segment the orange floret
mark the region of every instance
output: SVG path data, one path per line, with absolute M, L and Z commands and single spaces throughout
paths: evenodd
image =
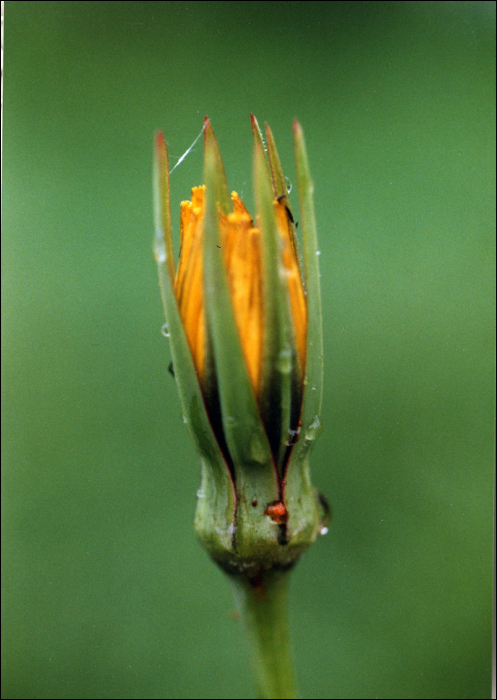
M 262 360 L 264 328 L 264 308 L 262 282 L 262 259 L 261 236 L 242 200 L 234 191 L 231 196 L 234 212 L 220 215 L 221 247 L 238 331 L 251 382 L 256 394 L 259 388 Z M 192 188 L 192 202 L 182 202 L 180 220 L 180 257 L 175 282 L 175 291 L 182 320 L 197 371 L 202 381 L 205 365 L 205 318 L 202 281 L 203 237 L 202 223 L 205 203 L 205 186 Z M 302 369 L 305 363 L 307 316 L 305 299 L 293 236 L 285 206 L 275 200 L 277 225 L 282 241 L 283 264 L 286 272 L 298 354 Z

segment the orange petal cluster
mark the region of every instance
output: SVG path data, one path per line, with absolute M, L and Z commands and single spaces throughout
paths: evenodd
M 220 213 L 221 246 L 236 323 L 252 386 L 257 396 L 260 384 L 263 352 L 264 326 L 264 311 L 261 236 L 242 200 L 234 191 L 231 196 L 234 211 L 226 215 Z M 205 186 L 192 188 L 192 200 L 181 202 L 180 227 L 180 255 L 175 281 L 175 291 L 180 313 L 197 372 L 202 381 L 205 368 L 206 342 L 205 315 L 202 274 L 203 260 L 203 219 L 205 200 Z M 286 207 L 281 201 L 275 200 L 276 221 L 282 244 L 282 260 L 287 282 L 297 349 L 301 367 L 305 367 L 305 356 L 307 321 L 307 310 L 294 237 Z

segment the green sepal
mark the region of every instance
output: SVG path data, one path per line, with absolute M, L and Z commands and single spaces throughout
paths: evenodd
M 301 263 L 300 254 L 296 233 L 295 225 L 293 221 L 293 216 L 290 203 L 289 192 L 286 178 L 283 171 L 274 139 L 270 126 L 266 122 L 266 141 L 274 192 L 279 201 L 283 202 L 289 214 L 289 226 L 292 234 L 291 239 L 295 255 L 300 267 Z
M 292 390 L 298 370 L 297 350 L 291 317 L 288 286 L 286 280 L 282 257 L 282 241 L 278 231 L 274 206 L 274 194 L 262 139 L 256 119 L 252 115 L 252 129 L 254 137 L 254 189 L 261 233 L 262 253 L 262 266 L 264 309 L 264 340 L 259 405 L 280 474 L 282 473 L 284 458 L 287 452 L 291 426 L 292 400 Z
M 217 142 L 209 119 L 205 116 L 204 121 L 204 154 L 209 153 L 209 156 L 212 160 L 212 167 L 215 172 L 215 188 L 216 186 L 215 199 L 216 203 L 224 214 L 229 214 L 232 210 L 232 205 L 226 178 L 224 167 Z M 204 177 L 205 175 L 205 160 L 204 162 Z M 204 182 L 207 185 L 206 179 Z
M 318 493 L 312 486 L 308 458 L 310 451 L 321 431 L 320 415 L 322 400 L 323 372 L 323 352 L 319 262 L 319 256 L 313 202 L 313 185 L 310 174 L 302 129 L 298 122 L 294 122 L 294 138 L 304 255 L 305 287 L 308 319 L 306 349 L 306 368 L 304 380 L 304 393 L 301 417 L 301 427 L 299 440 L 293 448 L 285 474 L 285 502 L 288 512 L 288 537 L 291 542 L 295 536 L 310 543 L 319 535 L 322 530 L 325 517 Z
M 307 323 L 306 364 L 304 382 L 304 394 L 301 418 L 302 426 L 300 439 L 293 451 L 299 460 L 303 460 L 321 431 L 320 415 L 321 413 L 323 386 L 323 347 L 319 257 L 313 199 L 314 186 L 310 174 L 303 132 L 299 123 L 294 121 L 294 141 L 300 209 L 304 258 L 305 288 L 307 307 Z
M 277 544 L 278 526 L 267 516 L 263 515 L 267 505 L 278 498 L 278 480 L 268 440 L 262 424 L 244 356 L 236 323 L 224 264 L 219 220 L 225 189 L 224 171 L 217 143 L 209 123 L 205 127 L 204 181 L 206 186 L 206 198 L 204 220 L 204 294 L 208 335 L 211 343 L 212 357 L 219 390 L 223 431 L 233 464 L 237 501 L 237 521 L 236 544 L 238 561 L 260 555 L 260 543 L 264 541 L 266 550 Z
M 211 539 L 211 530 L 219 535 L 216 546 L 222 549 L 232 549 L 232 540 L 230 529 L 234 526 L 235 516 L 235 493 L 228 469 L 217 443 L 208 418 L 193 360 L 179 312 L 174 290 L 174 270 L 170 208 L 169 171 L 167 145 L 161 133 L 156 136 L 156 151 L 154 181 L 155 209 L 155 229 L 154 250 L 158 267 L 160 290 L 168 329 L 175 376 L 184 417 L 202 461 L 202 481 L 211 484 L 210 490 L 216 492 L 217 511 L 215 516 L 217 530 L 209 527 L 209 516 L 205 514 L 205 500 L 199 499 L 196 519 L 197 531 L 201 539 L 205 536 Z
M 269 125 L 265 123 L 267 150 L 268 154 L 275 197 L 284 197 L 288 200 L 288 191 L 287 184 L 276 147 L 273 135 Z
M 163 254 L 165 255 L 168 274 L 174 285 L 175 271 L 174 258 L 172 240 L 171 212 L 170 201 L 170 183 L 169 162 L 166 142 L 162 133 L 157 132 L 155 142 L 156 153 L 154 171 L 154 212 L 155 234 L 154 249 L 158 258 L 157 250 L 159 246 L 164 246 Z

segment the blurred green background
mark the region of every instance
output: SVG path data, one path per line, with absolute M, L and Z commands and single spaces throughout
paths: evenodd
M 174 381 L 168 373 L 169 347 L 160 330 L 163 320 L 152 250 L 152 146 L 154 129 L 164 129 L 172 156 L 180 157 L 200 131 L 204 114 L 209 114 L 221 148 L 230 186 L 252 203 L 250 111 L 272 125 L 284 167 L 294 179 L 291 122 L 297 116 L 304 127 L 313 174 L 321 254 L 326 369 L 322 435 L 312 456 L 313 481 L 329 498 L 335 511 L 329 534 L 314 545 L 295 570 L 291 588 L 292 632 L 301 694 L 311 698 L 490 698 L 492 583 L 494 284 L 495 4 L 486 2 L 23 2 L 6 2 L 5 35 L 3 245 L 3 698 L 248 698 L 253 693 L 239 623 L 232 618 L 229 585 L 195 540 L 192 523 L 199 475 L 196 455 L 182 420 Z M 179 223 L 179 203 L 202 178 L 201 142 L 171 176 L 175 224 Z

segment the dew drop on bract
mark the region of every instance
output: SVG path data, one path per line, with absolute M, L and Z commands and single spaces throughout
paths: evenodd
M 295 444 L 298 441 L 300 432 L 300 427 L 296 430 L 289 429 L 287 432 L 287 438 L 285 444 L 286 446 L 290 446 Z
M 162 232 L 159 228 L 156 233 L 154 244 L 154 252 L 157 263 L 165 263 L 167 255 L 166 254 L 166 250 L 162 236 Z
M 285 176 L 285 182 L 288 195 L 290 193 L 292 189 L 292 184 L 289 178 Z
M 169 329 L 167 324 L 163 324 L 163 325 L 161 328 L 161 332 L 164 337 L 169 337 L 170 335 Z
M 321 433 L 322 427 L 319 417 L 316 415 L 312 421 L 307 428 L 305 435 L 305 439 L 308 441 L 312 441 L 316 439 L 319 435 Z

